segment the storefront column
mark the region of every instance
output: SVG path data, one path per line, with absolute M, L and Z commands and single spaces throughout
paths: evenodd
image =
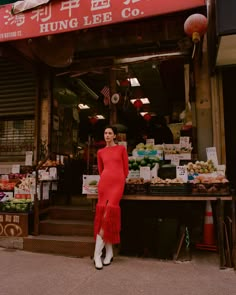
M 111 97 L 115 92 L 116 94 L 116 74 L 115 70 L 111 70 L 110 73 L 110 89 Z M 117 108 L 116 104 L 110 103 L 110 124 L 113 125 L 111 124 L 116 124 L 117 122 Z
M 206 147 L 212 147 L 213 143 L 213 139 L 212 116 L 211 95 L 210 88 L 210 81 L 208 65 L 207 46 L 206 38 L 205 36 L 202 47 L 202 52 L 196 52 L 194 63 L 195 76 L 196 100 L 196 114 L 197 134 L 198 158 L 202 160 L 206 160 Z
M 48 153 L 51 150 L 49 149 L 50 143 L 50 137 L 51 115 L 51 85 L 50 74 L 45 71 L 41 72 L 40 101 L 41 101 L 40 106 L 40 114 L 41 114 L 39 138 L 39 160 L 43 160 L 47 157 Z
M 222 80 L 221 73 L 217 73 L 212 77 L 211 78 L 211 84 L 212 106 L 212 110 L 213 132 L 213 145 L 216 147 L 218 159 L 219 163 L 224 164 L 226 163 L 226 159 L 225 138 L 225 134 L 224 113 L 224 106 L 223 97 Z

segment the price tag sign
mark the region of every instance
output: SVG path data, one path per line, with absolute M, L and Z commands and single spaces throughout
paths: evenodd
M 188 147 L 189 146 L 190 138 L 188 137 L 180 137 L 180 142 L 179 140 L 180 147 Z
M 16 164 L 14 165 L 12 165 L 12 173 L 15 174 L 20 173 L 20 165 Z
M 217 174 L 219 174 L 225 176 L 226 169 L 226 165 L 218 165 L 217 168 Z
M 212 160 L 213 163 L 216 168 L 218 165 L 218 159 L 216 149 L 216 147 L 208 147 L 210 148 L 206 148 L 207 158 L 207 160 Z
M 50 167 L 49 170 L 49 175 L 51 179 L 57 179 L 57 168 L 55 167 Z
M 176 176 L 177 178 L 181 178 L 185 184 L 186 182 L 187 184 L 188 178 L 187 167 L 185 166 L 177 166 L 176 169 Z
M 146 144 L 150 144 L 155 145 L 155 139 L 149 138 L 146 139 Z
M 151 178 L 151 174 L 150 167 L 140 167 L 140 177 L 144 179 L 145 180 L 150 180 Z
M 172 165 L 179 166 L 180 162 L 180 158 L 179 155 L 172 155 L 171 162 Z

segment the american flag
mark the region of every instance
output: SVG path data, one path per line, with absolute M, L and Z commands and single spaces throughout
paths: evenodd
M 101 94 L 103 94 L 105 98 L 109 98 L 110 100 L 110 90 L 108 86 L 106 84 L 101 91 L 100 90 Z

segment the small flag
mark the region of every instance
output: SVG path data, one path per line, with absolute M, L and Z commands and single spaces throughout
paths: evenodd
M 104 103 L 105 105 L 109 105 L 110 101 L 110 91 L 109 87 L 105 85 L 101 91 L 100 90 L 101 94 L 105 95 L 104 96 Z
M 110 98 L 110 90 L 108 86 L 104 86 L 102 90 L 100 91 L 104 96 L 105 97 Z

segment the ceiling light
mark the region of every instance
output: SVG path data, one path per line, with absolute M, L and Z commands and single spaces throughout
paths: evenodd
M 148 98 L 140 98 L 140 100 L 141 100 L 143 104 L 150 104 L 150 102 Z M 137 99 L 132 99 L 130 101 L 133 105 L 134 103 Z
M 149 112 L 140 112 L 140 115 L 143 116 Z
M 148 113 L 153 117 L 157 115 L 156 114 L 155 112 L 140 112 L 140 115 L 143 116 Z
M 81 110 L 84 109 L 90 109 L 90 107 L 88 105 L 84 104 L 79 104 L 78 106 Z
M 102 115 L 96 115 L 96 118 L 100 120 L 100 119 L 104 119 L 106 118 Z
M 140 86 L 140 84 L 137 78 L 128 78 L 129 82 L 130 80 L 131 87 L 136 87 Z

